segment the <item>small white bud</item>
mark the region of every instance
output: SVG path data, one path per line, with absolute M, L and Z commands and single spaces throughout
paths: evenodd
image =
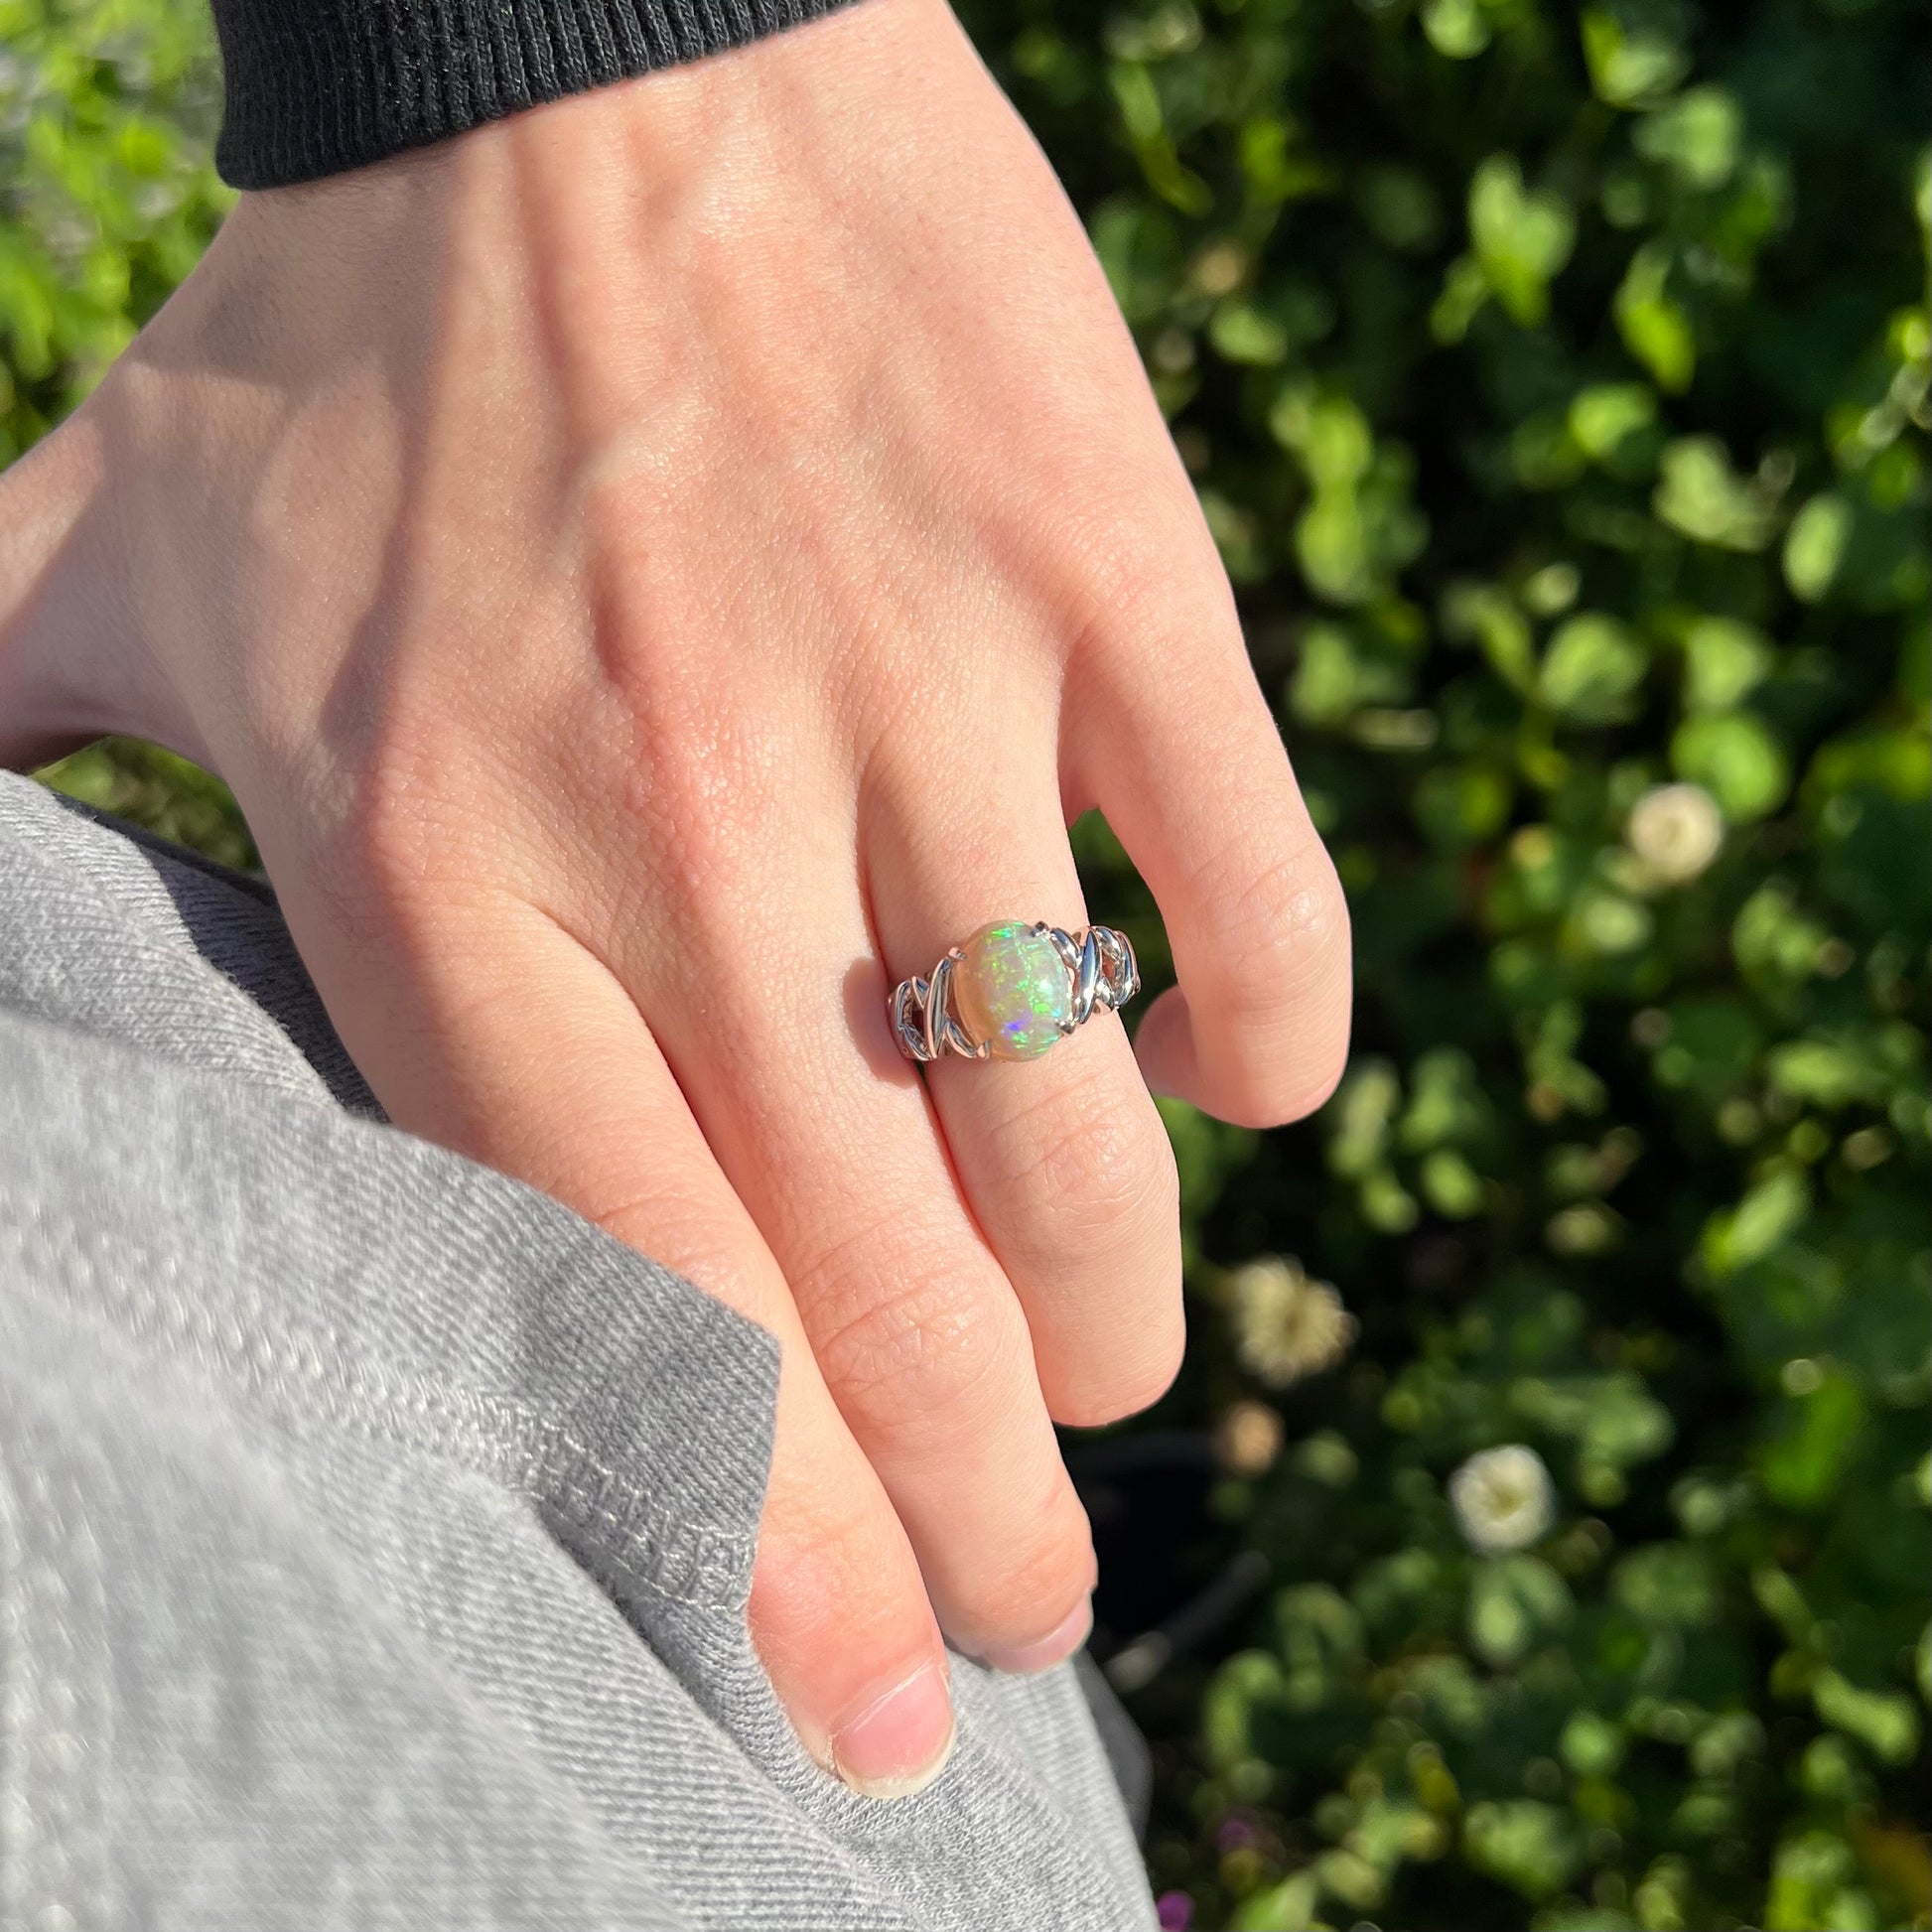
M 1507 1445 L 1477 1452 L 1461 1465 L 1449 1480 L 1449 1495 L 1459 1527 L 1470 1546 L 1485 1555 L 1520 1550 L 1542 1539 L 1555 1517 L 1555 1490 L 1544 1462 L 1534 1450 L 1522 1445 Z
M 1685 884 L 1701 875 L 1714 861 L 1723 845 L 1724 827 L 1721 810 L 1710 792 L 1694 783 L 1674 783 L 1650 789 L 1638 799 L 1630 812 L 1625 833 L 1630 848 L 1658 879 L 1669 885 Z

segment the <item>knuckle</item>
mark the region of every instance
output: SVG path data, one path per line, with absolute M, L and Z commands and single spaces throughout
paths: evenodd
M 617 868 L 616 884 L 605 888 L 607 909 L 625 949 L 648 947 L 659 934 L 674 933 L 678 943 L 658 956 L 656 969 L 698 973 L 743 1001 L 757 1000 L 767 967 L 756 939 L 768 908 L 782 901 L 774 889 L 783 867 L 799 863 L 796 843 L 786 827 L 785 808 L 764 752 L 747 742 L 737 723 L 698 738 L 687 732 L 667 733 L 632 764 L 622 780 L 621 838 L 634 855 L 634 864 Z
M 1346 962 L 1351 928 L 1346 900 L 1325 850 L 1311 842 L 1273 859 L 1245 879 L 1231 880 L 1222 901 L 1228 910 L 1221 942 L 1225 970 L 1224 1007 L 1235 1019 L 1266 1021 L 1297 1005 Z
M 305 880 L 339 930 L 365 944 L 401 943 L 409 951 L 428 925 L 457 905 L 489 897 L 496 869 L 459 813 L 445 803 L 437 777 L 404 753 L 385 753 L 360 771 L 330 806 L 311 815 Z
M 1031 1160 L 1025 1164 L 1023 1183 L 1032 1195 L 1015 1238 L 1028 1265 L 1063 1268 L 1069 1254 L 1111 1258 L 1173 1246 L 1177 1267 L 1178 1181 L 1172 1146 L 1152 1105 L 1114 1081 L 1090 1076 L 1053 1095 L 1036 1109 Z
M 1320 1107 L 1338 1083 L 1346 1061 L 1351 994 L 1349 918 L 1345 899 L 1326 853 L 1314 845 L 1270 864 L 1221 896 L 1227 913 L 1203 988 L 1189 1002 L 1205 1022 L 1195 1035 L 1212 1080 L 1215 1113 L 1238 1125 L 1263 1129 L 1301 1118 Z
M 1174 526 L 1165 526 L 1159 542 L 1147 541 L 1145 518 L 1117 518 L 1086 537 L 1082 591 L 1071 614 L 1076 652 L 1102 688 L 1122 697 L 1130 690 L 1143 690 L 1153 674 L 1178 699 L 1197 677 L 1218 677 L 1230 657 L 1246 663 L 1246 646 L 1232 594 L 1211 537 L 1191 516 Z
M 347 846 L 357 854 L 361 869 L 373 879 L 403 890 L 420 882 L 434 861 L 440 829 L 426 803 L 426 795 L 406 762 L 385 758 L 361 776 L 346 816 Z
M 748 1612 L 762 1655 L 787 1659 L 794 1677 L 807 1674 L 823 1688 L 851 1678 L 853 1657 L 866 1660 L 857 1674 L 868 1678 L 875 1665 L 896 1658 L 922 1659 L 932 1642 L 931 1611 L 902 1529 L 875 1485 L 858 1480 L 782 1484 L 774 1477 L 773 1502 L 759 1541 Z
M 1108 627 L 1125 636 L 1149 620 L 1165 618 L 1193 627 L 1205 613 L 1214 613 L 1238 633 L 1238 621 L 1227 576 L 1195 495 L 1178 466 L 1127 461 L 1096 449 L 1054 510 L 1062 543 L 1084 565 L 1082 575 L 1098 610 L 1113 612 L 1121 621 Z
M 969 1651 L 999 1643 L 1027 1642 L 1042 1635 L 1093 1582 L 1094 1564 L 1091 1536 L 1078 1503 L 1055 1466 L 1055 1479 L 1065 1491 L 1064 1505 L 1031 1512 L 1025 1519 L 1032 1527 L 1010 1539 L 992 1562 L 975 1565 L 973 1575 L 956 1590 L 947 1620 L 950 1634 Z
M 623 800 L 626 815 L 635 827 L 643 861 L 680 914 L 699 913 L 756 846 L 749 825 L 760 801 L 755 775 L 716 733 L 697 735 L 686 725 L 659 732 L 629 772 Z
M 951 1434 L 1007 1407 L 1023 1366 L 1025 1332 L 1010 1297 L 975 1294 L 961 1287 L 958 1275 L 928 1259 L 910 1264 L 888 1289 L 876 1275 L 858 1291 L 857 1307 L 829 1323 L 811 1322 L 814 1354 L 847 1419 L 861 1435 L 881 1431 L 902 1439 L 922 1432 Z
M 1070 1599 L 1075 1599 L 1090 1587 L 1090 1539 L 1064 1539 L 1054 1546 L 1025 1557 L 999 1580 L 998 1586 L 1006 1625 L 1021 1641 L 1036 1636 L 1059 1619 Z
M 1049 1319 L 1035 1346 L 1055 1421 L 1092 1428 L 1137 1412 L 1164 1394 L 1177 1367 L 1182 1340 L 1178 1180 L 1172 1145 L 1156 1111 L 1142 1092 L 1097 1072 L 1038 1104 L 1018 1174 L 1026 1195 L 1002 1232 L 1001 1251 L 1016 1279 L 1051 1292 L 1053 1308 L 1067 1311 L 1065 1320 Z M 1079 1345 L 1066 1346 L 1061 1336 L 1069 1328 L 1081 1334 Z M 1104 1327 L 1091 1318 L 1101 1308 L 1110 1311 Z

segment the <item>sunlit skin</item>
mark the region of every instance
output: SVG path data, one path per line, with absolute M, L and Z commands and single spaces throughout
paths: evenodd
M 346 1043 L 395 1121 L 541 1186 L 765 1324 L 784 1348 L 778 1426 L 749 1619 L 805 1748 L 860 1788 L 893 1796 L 925 1780 L 951 1734 L 942 1640 L 1009 1668 L 1043 1668 L 1083 1638 L 1094 1553 L 1050 1427 L 1118 1419 L 1165 1389 L 1182 1350 L 1174 1172 L 1149 1084 L 1245 1124 L 1284 1121 L 1319 1104 L 1343 1063 L 1350 978 L 1345 908 L 1251 672 L 1220 563 L 1086 238 L 1042 159 L 938 0 L 875 1 L 732 55 L 547 107 L 370 170 L 242 200 L 203 264 L 70 423 L 0 480 L 0 755 L 24 763 L 110 729 L 157 739 L 220 770 L 240 797 L 305 958 Z M 1035 1061 L 906 1065 L 888 1032 L 887 990 L 995 917 L 1086 925 L 1064 826 L 1100 806 L 1161 900 L 1180 982 L 1128 1034 L 1105 1013 Z

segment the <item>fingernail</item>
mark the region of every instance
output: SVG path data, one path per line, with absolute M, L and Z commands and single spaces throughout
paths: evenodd
M 954 1747 L 955 1724 L 945 1679 L 937 1665 L 926 1665 L 873 1702 L 831 1735 L 830 1746 L 834 1771 L 846 1785 L 866 1796 L 885 1801 L 908 1796 L 925 1787 L 939 1774 Z
M 1074 1608 L 1051 1633 L 1034 1642 L 1015 1646 L 988 1648 L 982 1654 L 982 1660 L 994 1669 L 1013 1674 L 1032 1674 L 1043 1671 L 1065 1660 L 1083 1645 L 1091 1631 L 1093 1620 L 1091 1600 L 1089 1596 Z

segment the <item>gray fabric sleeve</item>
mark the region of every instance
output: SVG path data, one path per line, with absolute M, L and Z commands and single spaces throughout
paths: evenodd
M 803 1757 L 751 1648 L 743 1616 L 769 1446 L 777 1351 L 763 1332 L 532 1191 L 384 1126 L 305 982 L 268 894 L 106 827 L 22 780 L 0 777 L 0 1928 L 648 1927 L 1054 1932 L 1151 1926 L 1153 1914 L 1118 1789 L 1072 1668 L 1016 1681 L 955 1661 L 960 1747 L 934 1786 L 891 1807 L 856 1799 Z

